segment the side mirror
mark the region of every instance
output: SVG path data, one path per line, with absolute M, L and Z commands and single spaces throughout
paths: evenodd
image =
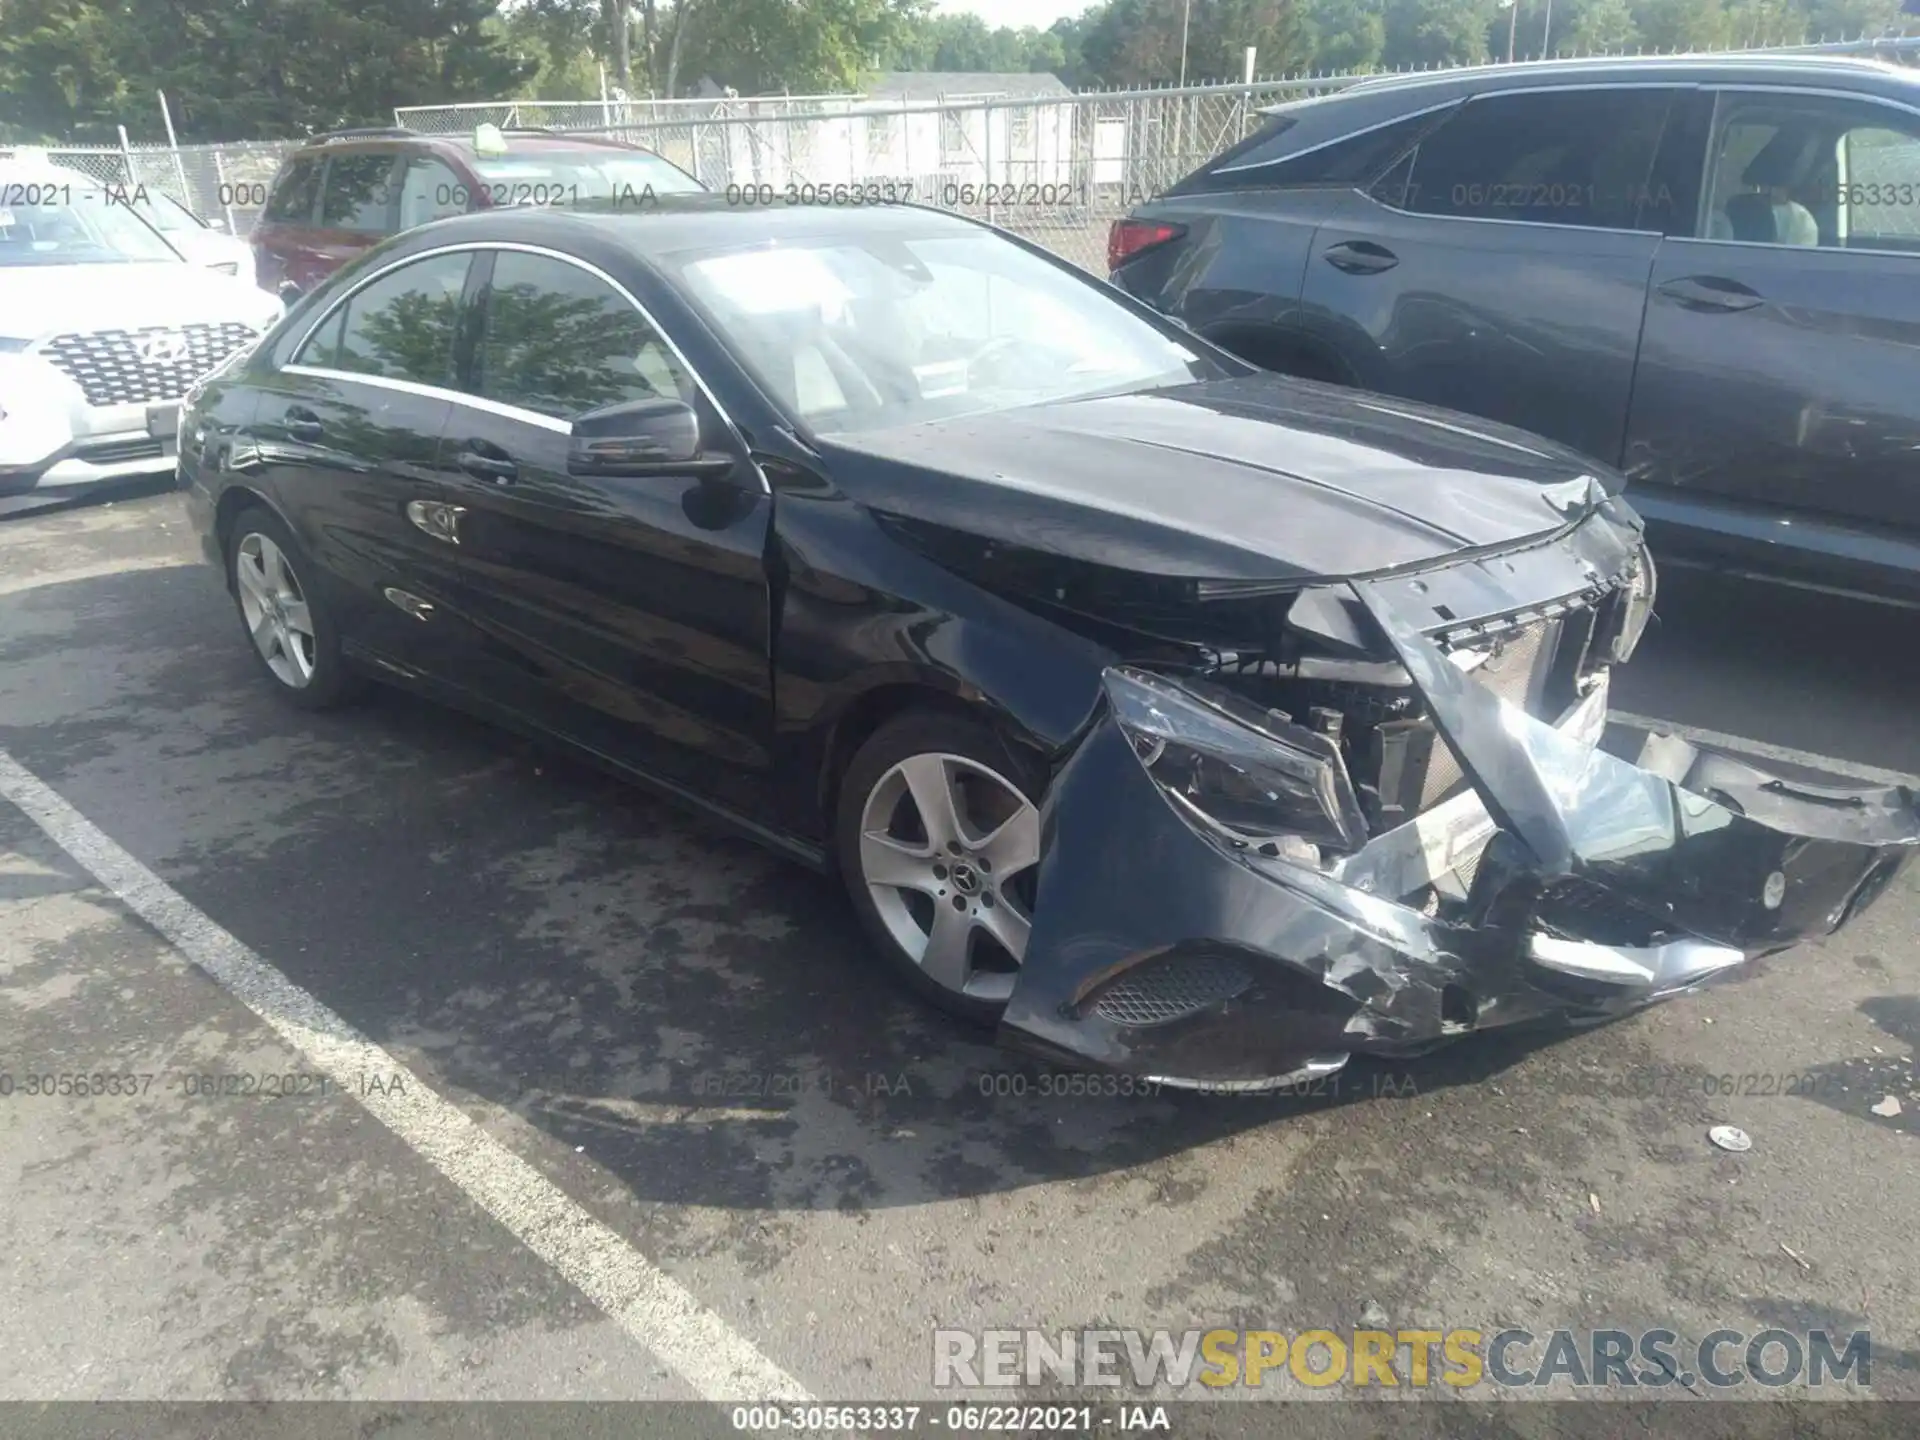
M 216 232 L 225 233 L 228 229 L 225 219 L 213 218 L 203 222 L 208 229 Z
M 620 403 L 586 413 L 572 423 L 569 450 L 568 473 L 585 476 L 720 475 L 733 467 L 733 457 L 708 455 L 703 449 L 700 422 L 694 409 L 680 400 L 661 397 Z

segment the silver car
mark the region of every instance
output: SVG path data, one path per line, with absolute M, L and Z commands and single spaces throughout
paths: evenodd
M 189 263 L 127 203 L 85 175 L 48 165 L 0 163 L 0 496 L 39 495 L 173 471 L 179 402 L 196 379 L 256 338 L 283 313 L 282 304 L 250 282 Z

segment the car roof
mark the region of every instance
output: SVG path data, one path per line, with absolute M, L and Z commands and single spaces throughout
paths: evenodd
M 411 147 L 457 151 L 465 158 L 510 158 L 513 153 L 550 153 L 584 149 L 600 149 L 654 153 L 634 143 L 600 135 L 543 130 L 501 129 L 501 134 L 509 148 L 507 154 L 478 157 L 474 138 L 467 134 L 435 134 L 394 128 L 359 131 L 349 130 L 313 136 L 301 146 L 301 154 L 342 150 L 376 150 Z
M 830 205 L 795 203 L 745 204 L 720 192 L 670 192 L 638 201 L 592 201 L 560 207 L 501 207 L 436 221 L 407 233 L 413 236 L 431 235 L 434 243 L 523 240 L 542 233 L 555 242 L 571 233 L 613 242 L 642 260 L 673 251 L 789 241 L 882 235 L 959 236 L 981 232 L 983 225 L 943 209 L 913 204 Z
M 1530 62 L 1518 65 L 1495 64 L 1367 77 L 1335 93 L 1340 96 L 1468 86 L 1476 90 L 1522 88 L 1559 83 L 1620 83 L 1639 82 L 1700 83 L 1762 78 L 1772 81 L 1830 81 L 1839 76 L 1880 79 L 1920 90 L 1920 73 L 1889 60 L 1870 56 L 1793 53 L 1731 53 L 1661 56 L 1593 56 Z
M 0 178 L 11 182 L 32 183 L 68 183 L 83 181 L 97 185 L 102 182 L 87 172 L 60 165 L 37 156 L 19 157 L 0 158 Z

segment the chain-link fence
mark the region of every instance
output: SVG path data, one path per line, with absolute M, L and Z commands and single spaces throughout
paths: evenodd
M 490 123 L 506 128 L 520 127 L 582 130 L 731 116 L 750 118 L 815 113 L 822 107 L 844 105 L 854 98 L 843 95 L 744 97 L 728 95 L 669 99 L 652 98 L 590 101 L 505 101 L 395 107 L 397 125 L 429 134 L 466 134 L 479 124 Z
M 587 102 L 512 102 L 397 108 L 396 122 L 422 134 L 466 134 L 481 123 L 621 138 L 653 149 L 716 189 L 748 201 L 795 193 L 828 199 L 854 191 L 898 195 L 994 221 L 1089 269 L 1104 273 L 1105 239 L 1111 221 L 1250 133 L 1265 106 L 1346 87 L 1367 76 L 1331 75 L 1188 87 L 1081 93 L 1051 97 L 953 97 L 930 103 L 883 102 L 848 95 Z M 301 141 L 167 147 L 0 147 L 0 157 L 28 151 L 131 193 L 139 187 L 168 194 L 241 236 L 253 228 L 281 158 Z M 1798 53 L 1874 54 L 1905 61 L 1920 59 L 1920 38 L 1790 47 Z
M 297 140 L 166 147 L 0 146 L 0 158 L 33 157 L 86 175 L 99 182 L 113 201 L 137 202 L 143 191 L 150 200 L 156 193 L 171 196 L 205 221 L 216 221 L 232 233 L 243 237 L 251 230 L 265 204 L 268 189 L 283 156 L 301 145 Z
M 750 203 L 788 196 L 828 199 L 854 194 L 899 196 L 992 220 L 1092 269 L 1103 268 L 1106 229 L 1114 218 L 1247 134 L 1263 106 L 1352 82 L 1325 78 L 1245 85 L 1091 94 L 1059 98 L 902 105 L 840 99 L 788 105 L 782 113 L 715 113 L 618 125 L 582 124 L 577 130 L 642 144 L 693 174 L 706 186 Z

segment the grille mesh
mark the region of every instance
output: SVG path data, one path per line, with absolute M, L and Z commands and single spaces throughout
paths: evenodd
M 1094 1007 L 1095 1013 L 1114 1024 L 1136 1028 L 1168 1023 L 1238 995 L 1251 985 L 1253 976 L 1245 967 L 1227 957 L 1198 956 L 1171 961 L 1151 962 L 1120 977 L 1103 991 Z
M 1501 638 L 1495 654 L 1469 674 L 1471 678 L 1520 708 L 1529 710 L 1541 672 L 1553 653 L 1552 641 L 1559 622 L 1541 619 Z M 1465 782 L 1464 770 L 1451 748 L 1436 736 L 1418 807 L 1422 812 L 1456 792 Z
M 196 380 L 256 335 L 252 328 L 238 322 L 218 325 L 200 324 L 132 330 L 117 329 L 63 334 L 46 343 L 40 353 L 81 387 L 90 406 L 179 400 Z M 142 344 L 157 338 L 178 335 L 185 351 L 172 359 L 150 360 L 140 354 Z

